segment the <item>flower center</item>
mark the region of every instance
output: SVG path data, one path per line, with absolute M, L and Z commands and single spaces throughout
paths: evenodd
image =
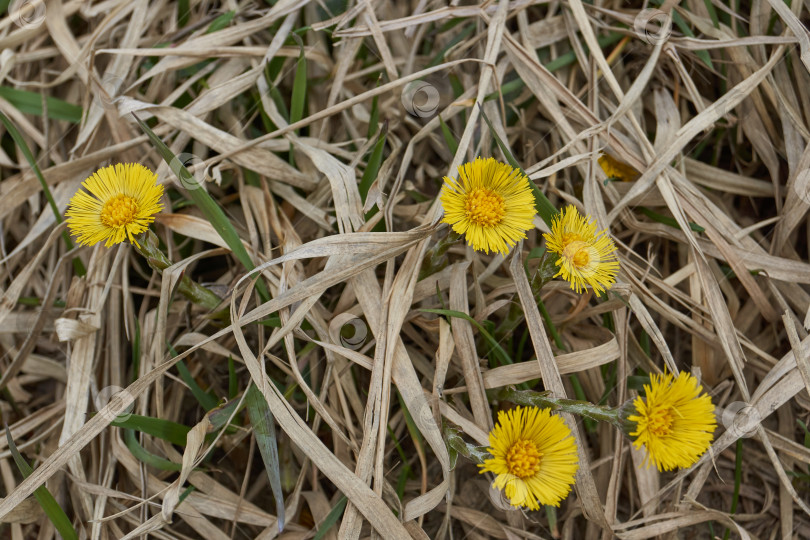
M 580 239 L 579 235 L 569 233 L 563 236 L 564 247 L 562 256 L 572 261 L 573 265 L 578 268 L 586 267 L 591 262 L 590 254 L 588 249 L 588 244 Z
M 672 433 L 673 416 L 671 407 L 658 407 L 649 413 L 647 420 L 647 428 L 651 434 L 657 437 L 666 437 Z
M 505 213 L 505 206 L 503 197 L 494 191 L 484 188 L 476 188 L 467 197 L 465 203 L 465 214 L 468 219 L 477 224 L 487 226 L 494 226 L 501 222 Z
M 529 440 L 522 439 L 513 444 L 507 453 L 505 460 L 510 473 L 520 478 L 524 478 L 531 477 L 539 471 L 542 454 L 533 442 Z
M 133 222 L 138 210 L 137 202 L 134 198 L 121 194 L 119 194 L 107 201 L 104 205 L 101 211 L 100 219 L 103 224 L 109 227 L 117 227 L 128 224 Z

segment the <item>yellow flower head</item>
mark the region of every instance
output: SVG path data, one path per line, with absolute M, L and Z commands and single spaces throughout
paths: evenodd
M 571 284 L 571 288 L 580 293 L 589 285 L 599 294 L 611 287 L 619 268 L 615 245 L 605 231 L 596 232 L 596 221 L 591 221 L 589 216 L 583 217 L 573 205 L 569 205 L 553 220 L 550 234 L 544 233 L 547 249 L 559 256 L 556 264 L 560 267 L 555 277 L 561 276 Z
M 715 410 L 709 395 L 702 392 L 702 388 L 695 377 L 682 371 L 675 379 L 671 373 L 662 375 L 652 374 L 650 385 L 645 385 L 646 399 L 639 396 L 633 401 L 631 414 L 626 417 L 628 421 L 635 424 L 635 431 L 630 432 L 631 437 L 635 437 L 634 445 L 638 450 L 643 444 L 647 453 L 647 467 L 652 461 L 660 471 L 691 467 L 709 447 L 713 439 L 713 433 L 716 427 Z
M 609 154 L 603 153 L 598 159 L 598 163 L 609 179 L 613 178 L 618 180 L 627 182 L 637 180 L 641 174 L 630 166 L 620 161 Z
M 525 231 L 533 228 L 533 219 L 536 214 L 535 201 L 527 177 L 519 170 L 490 158 L 484 159 L 480 158 L 459 167 L 459 182 L 446 176 L 440 198 L 444 209 L 443 222 L 450 224 L 455 232 L 466 236 L 468 244 L 478 251 L 506 253 L 521 239 L 526 238 Z
M 511 504 L 516 507 L 524 506 L 531 510 L 538 510 L 542 504 L 558 506 L 571 490 L 578 466 L 577 447 L 570 430 L 560 416 L 551 415 L 549 410 L 536 407 L 518 407 L 507 412 L 499 411 L 497 424 L 489 435 L 490 447 L 488 451 L 493 457 L 480 464 L 481 473 L 492 472 L 497 476 L 491 487 L 504 491 Z
M 144 232 L 154 220 L 154 215 L 163 208 L 159 201 L 163 193 L 163 185 L 157 185 L 157 176 L 143 165 L 130 163 L 113 165 L 100 169 L 84 181 L 82 185 L 87 191 L 79 190 L 71 199 L 66 215 L 71 234 L 77 237 L 79 244 L 92 246 L 104 240 L 106 248 L 128 239 L 137 245 L 134 235 Z

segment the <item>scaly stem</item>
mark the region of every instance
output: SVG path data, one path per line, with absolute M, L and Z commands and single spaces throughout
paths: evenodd
M 539 295 L 537 297 L 537 305 L 549 331 L 556 345 L 561 351 L 565 351 L 565 345 L 560 335 L 552 321 L 549 313 L 545 305 Z
M 607 422 L 622 430 L 624 426 L 619 416 L 619 410 L 594 404 L 586 401 L 581 401 L 562 398 L 555 398 L 543 393 L 525 390 L 521 391 L 508 388 L 502 388 L 489 394 L 500 401 L 507 401 L 524 406 L 533 406 L 575 414 L 598 421 Z
M 138 244 L 133 246 L 146 260 L 150 267 L 160 273 L 173 264 L 164 253 L 160 250 L 158 238 L 150 229 L 137 237 Z M 178 285 L 178 291 L 189 300 L 211 311 L 217 308 L 223 300 L 209 289 L 197 283 L 187 276 L 183 274 Z

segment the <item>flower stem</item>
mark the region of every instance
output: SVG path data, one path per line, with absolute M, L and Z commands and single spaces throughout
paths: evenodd
M 145 258 L 150 267 L 160 273 L 173 264 L 164 253 L 160 250 L 158 238 L 150 229 L 137 237 L 138 244 L 132 244 L 138 252 Z M 178 285 L 178 291 L 189 300 L 211 311 L 218 307 L 222 301 L 218 296 L 209 289 L 199 284 L 187 276 L 183 274 Z
M 500 401 L 507 401 L 524 406 L 535 406 L 574 414 L 597 421 L 607 422 L 622 430 L 623 425 L 619 415 L 619 410 L 594 404 L 589 402 L 562 398 L 555 398 L 545 393 L 536 392 L 527 390 L 517 390 L 509 388 L 502 388 L 489 395 Z
M 557 347 L 562 351 L 566 351 L 565 345 L 559 333 L 551 319 L 551 317 L 544 303 L 538 294 L 537 299 L 537 305 L 549 331 Z

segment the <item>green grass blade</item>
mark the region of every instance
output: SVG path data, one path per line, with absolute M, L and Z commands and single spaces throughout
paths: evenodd
M 463 319 L 474 325 L 485 339 L 489 342 L 493 350 L 501 360 L 503 365 L 512 364 L 514 363 L 512 359 L 493 336 L 477 321 L 473 318 L 465 313 L 458 311 L 446 309 L 420 309 L 419 311 L 438 314 L 447 317 L 454 317 Z
M 646 216 L 655 221 L 680 230 L 681 227 L 675 219 L 655 212 L 645 207 L 638 207 L 639 210 Z M 704 232 L 705 228 L 693 222 L 689 222 L 690 229 L 696 232 Z
M 21 134 L 16 127 L 6 115 L 0 112 L 0 120 L 20 150 L 34 172 L 41 185 L 45 197 L 55 217 L 56 223 L 60 224 L 63 220 L 52 194 L 30 149 Z M 81 276 L 85 275 L 86 271 L 83 264 L 80 259 L 74 257 L 73 261 L 74 269 L 77 275 Z M 67 231 L 63 231 L 63 237 L 68 250 L 73 249 L 73 244 Z
M 238 394 L 238 381 L 235 369 L 235 364 L 232 356 L 228 356 L 228 373 L 229 377 L 228 386 L 228 399 L 233 400 Z
M 111 423 L 112 426 L 138 431 L 167 441 L 178 446 L 186 446 L 187 435 L 190 430 L 188 426 L 171 421 L 162 419 L 134 414 L 130 414 L 124 419 L 116 420 Z
M 140 324 L 137 318 L 134 319 L 134 334 L 132 344 L 132 361 L 131 382 L 134 382 L 138 378 L 141 355 L 141 333 Z
M 280 478 L 280 471 L 274 418 L 264 397 L 255 385 L 251 384 L 247 392 L 246 399 L 248 412 L 255 436 L 265 467 L 276 504 L 279 531 L 283 530 L 285 518 L 285 510 Z
M 371 110 L 370 115 L 367 136 L 368 140 L 372 138 L 379 128 L 379 116 L 378 97 L 379 96 L 375 95 L 372 100 Z M 378 88 L 382 79 L 382 75 L 380 75 L 377 80 L 376 88 L 377 86 Z
M 717 12 L 711 0 L 704 0 L 704 4 L 710 16 L 712 23 L 714 27 L 719 29 L 719 20 Z
M 458 44 L 465 40 L 475 32 L 477 26 L 475 22 L 468 24 L 458 33 L 451 39 L 447 43 L 431 60 L 425 68 L 429 68 L 437 65 L 443 61 L 447 52 Z
M 147 465 L 160 470 L 173 471 L 181 471 L 182 465 L 165 459 L 155 455 L 147 451 L 138 443 L 133 430 L 125 430 L 124 435 L 124 443 L 136 459 Z M 185 440 L 183 444 L 185 445 Z
M 233 398 L 229 401 L 218 406 L 207 413 L 209 420 L 213 427 L 213 432 L 225 426 L 228 422 L 232 415 L 236 414 L 246 405 L 245 401 Z M 234 418 L 234 424 L 238 419 Z
M 22 113 L 43 117 L 42 97 L 40 93 L 17 89 L 5 86 L 0 86 L 0 97 L 6 100 Z M 62 120 L 77 124 L 81 123 L 82 113 L 82 107 L 73 104 L 47 95 L 46 100 L 47 116 L 52 120 Z
M 191 15 L 190 9 L 189 0 L 178 0 L 177 7 L 177 17 L 178 27 L 181 28 L 185 27 L 188 23 Z
M 438 116 L 443 136 L 450 152 L 453 156 L 457 153 L 458 145 L 454 135 L 450 129 L 441 117 L 440 113 Z
M 331 528 L 335 526 L 338 520 L 342 515 L 348 500 L 346 496 L 343 496 L 327 515 L 324 519 L 318 526 L 318 530 L 312 540 L 320 540 L 328 533 Z
M 668 13 L 670 13 L 673 24 L 678 27 L 681 32 L 686 36 L 692 38 L 696 37 L 686 20 L 681 16 L 679 12 L 673 9 Z M 712 71 L 714 68 L 711 58 L 707 50 L 698 50 L 694 52 Z M 660 7 L 664 4 L 664 0 L 654 0 L 653 4 Z M 711 13 L 709 14 L 715 24 L 716 16 L 716 12 L 712 18 Z
M 218 400 L 213 396 L 202 389 L 196 382 L 188 369 L 182 360 L 180 360 L 175 365 L 177 368 L 182 380 L 188 385 L 195 398 L 205 411 L 210 411 L 218 406 Z M 172 351 L 172 355 L 176 357 L 176 352 Z
M 63 539 L 68 540 L 78 539 L 78 536 L 70 520 L 49 491 L 45 485 L 42 485 L 34 491 L 34 496 L 47 516 Z M 6 437 L 10 452 L 17 466 L 25 479 L 34 471 L 31 467 L 19 452 L 12 438 L 8 426 L 6 426 Z
M 186 190 L 187 194 L 200 209 L 205 217 L 212 225 L 216 231 L 247 270 L 253 270 L 255 267 L 233 226 L 221 208 L 205 189 L 201 188 Z M 133 114 L 141 129 L 146 133 L 161 156 L 183 185 L 193 185 L 196 181 L 183 164 L 166 145 L 146 124 Z M 263 281 L 259 279 L 256 283 L 256 288 L 264 301 L 269 300 L 269 294 Z
M 231 22 L 235 15 L 235 11 L 231 10 L 217 17 L 209 26 L 206 31 L 206 35 L 224 29 Z
M 307 64 L 304 45 L 300 37 L 296 34 L 291 35 L 300 48 L 299 57 L 297 61 L 296 69 L 291 99 L 290 112 L 290 124 L 295 123 L 302 119 L 306 100 L 307 86 Z
M 2 122 L 14 141 L 33 170 L 39 181 L 43 190 L 44 195 L 55 217 L 57 223 L 62 223 L 63 219 L 50 190 L 42 174 L 30 149 L 21 134 L 16 127 L 4 113 L 0 112 L 0 121 Z M 68 237 L 66 241 L 69 249 L 72 249 L 72 243 Z
M 552 228 L 552 222 L 559 213 L 557 209 L 539 189 L 534 181 L 528 180 L 535 199 L 535 206 L 538 213 L 549 228 Z M 514 157 L 507 145 L 501 140 L 482 108 L 481 109 L 481 114 L 490 130 L 491 134 L 509 163 L 512 167 L 518 169 L 525 175 L 525 172 Z
M 383 153 L 387 136 L 387 122 L 383 127 L 379 137 L 372 150 L 358 188 L 363 202 L 365 202 L 370 188 L 372 184 L 377 177 L 382 161 Z

